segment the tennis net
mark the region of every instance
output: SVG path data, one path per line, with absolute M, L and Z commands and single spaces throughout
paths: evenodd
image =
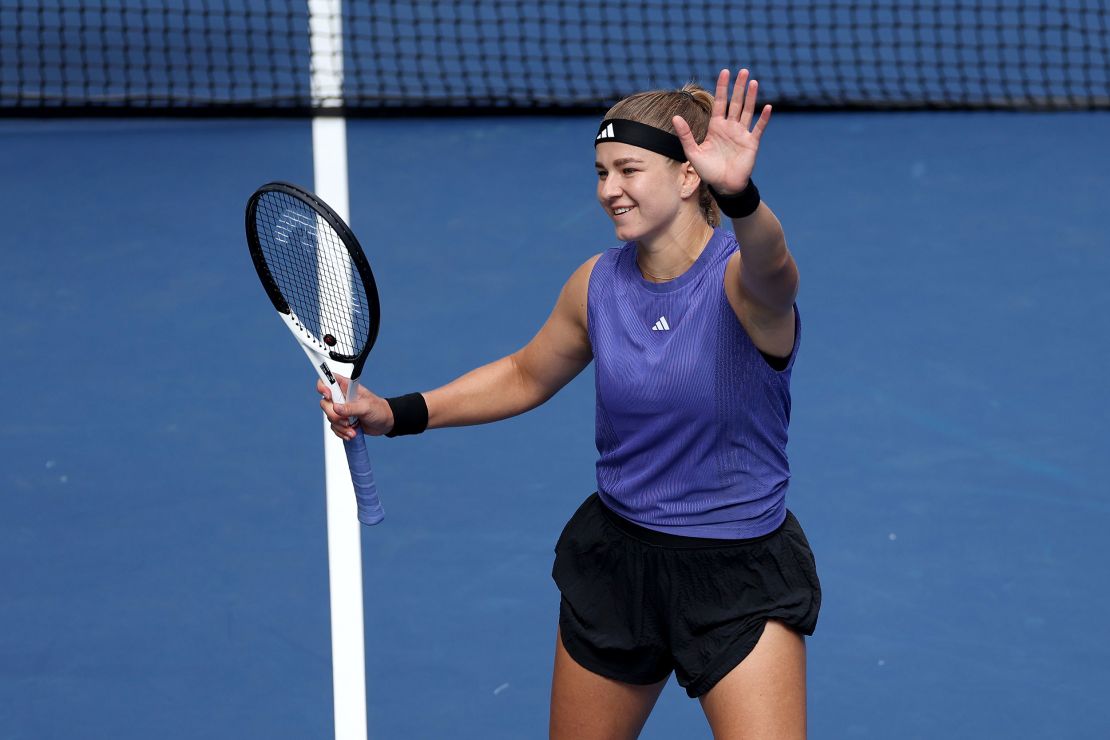
M 937 0 L 764 0 L 760 3 L 683 0 L 435 0 L 345 2 L 338 17 L 321 18 L 329 3 L 316 0 L 167 0 L 155 4 L 140 0 L 0 0 L 0 115 L 98 114 L 305 115 L 323 108 L 352 115 L 430 112 L 595 112 L 631 91 L 677 86 L 693 78 L 711 86 L 720 67 L 748 66 L 761 84 L 761 98 L 783 109 L 1110 109 L 1110 4 L 1104 0 Z M 312 83 L 312 72 L 326 67 L 342 71 L 332 92 L 324 95 Z M 309 43 L 311 33 L 335 35 L 323 45 Z

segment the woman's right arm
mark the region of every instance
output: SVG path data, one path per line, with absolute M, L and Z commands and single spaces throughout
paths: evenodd
M 587 330 L 586 308 L 589 278 L 599 254 L 580 266 L 565 284 L 554 308 L 544 325 L 531 341 L 517 352 L 473 370 L 441 387 L 422 393 L 428 408 L 428 429 L 434 428 L 480 424 L 508 418 L 532 409 L 546 401 L 584 369 L 593 358 Z M 347 416 L 357 416 L 365 432 L 372 435 L 387 434 L 393 427 L 392 412 L 384 399 L 361 387 L 356 401 L 335 408 L 329 400 L 326 387 L 318 383 L 317 390 L 324 396 L 321 405 L 336 434 L 345 438 L 354 437 L 354 430 L 347 425 Z

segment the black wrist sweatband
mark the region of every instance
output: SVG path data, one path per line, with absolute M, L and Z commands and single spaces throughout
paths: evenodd
M 731 219 L 745 218 L 755 212 L 761 202 L 759 192 L 753 180 L 749 179 L 747 186 L 741 192 L 730 195 L 723 195 L 715 191 L 710 185 L 709 189 L 721 212 Z
M 418 434 L 423 432 L 427 429 L 428 421 L 428 410 L 424 397 L 419 393 L 412 393 L 406 395 L 385 399 L 390 406 L 394 419 L 393 429 L 384 436 L 391 437 Z

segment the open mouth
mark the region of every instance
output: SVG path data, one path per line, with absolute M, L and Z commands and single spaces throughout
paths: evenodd
M 612 209 L 613 216 L 619 216 L 624 214 L 632 210 L 632 207 L 621 207 Z

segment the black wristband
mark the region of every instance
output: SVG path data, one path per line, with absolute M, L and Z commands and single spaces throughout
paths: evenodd
M 390 406 L 394 419 L 394 427 L 385 436 L 392 438 L 398 436 L 418 434 L 426 430 L 428 423 L 428 410 L 424 397 L 419 393 L 413 393 L 402 396 L 385 399 Z
M 755 212 L 761 202 L 759 192 L 753 180 L 749 179 L 747 186 L 741 192 L 730 195 L 721 195 L 710 186 L 709 190 L 722 213 L 732 219 L 745 218 Z

